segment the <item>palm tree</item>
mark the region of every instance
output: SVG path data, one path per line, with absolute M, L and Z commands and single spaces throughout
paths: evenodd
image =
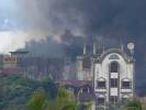
M 35 92 L 32 97 L 30 101 L 28 102 L 27 106 L 29 110 L 45 110 L 45 109 L 47 102 L 46 96 L 44 91 L 40 90 L 36 92 Z
M 34 93 L 31 99 L 28 103 L 27 106 L 29 110 L 79 110 L 79 106 L 80 107 L 78 103 L 76 102 L 74 94 L 65 89 L 66 88 L 61 87 L 60 89 L 59 87 L 58 93 L 56 97 L 57 98 L 52 99 L 48 99 L 48 98 L 45 93 L 44 91 L 40 90 Z
M 76 102 L 74 94 L 68 91 L 64 88 L 60 88 L 56 99 L 56 110 L 77 110 L 79 107 L 78 103 Z
M 66 88 L 59 88 L 59 89 L 56 99 L 52 101 L 48 101 L 48 108 L 47 106 L 48 109 L 46 110 L 79 110 L 79 104 L 77 103 L 73 94 L 65 89 Z

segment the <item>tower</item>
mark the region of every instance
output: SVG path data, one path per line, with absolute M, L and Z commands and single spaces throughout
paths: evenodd
M 84 43 L 83 50 L 83 55 L 77 57 L 76 65 L 77 69 L 77 73 L 76 77 L 77 75 L 77 80 L 86 81 L 91 81 L 92 80 L 91 67 L 91 58 L 89 54 L 87 52 L 86 43 Z
M 96 44 L 97 43 L 93 42 L 93 55 L 96 55 Z

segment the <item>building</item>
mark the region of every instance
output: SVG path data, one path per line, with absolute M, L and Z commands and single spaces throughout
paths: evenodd
M 21 73 L 21 69 L 19 65 L 17 57 L 12 56 L 8 55 L 3 55 L 2 60 L 0 61 L 2 65 L 1 68 L 1 73 L 4 74 L 8 75 L 9 74 L 20 74 Z
M 134 52 L 134 45 L 133 43 L 129 43 L 127 46 L 127 49 L 124 49 L 123 46 L 122 46 L 118 48 L 114 48 L 106 49 L 102 48 L 102 52 L 100 49 L 100 53 L 96 48 L 96 44 L 93 44 L 93 54 L 87 55 L 86 52 L 86 48 L 84 45 L 83 54 L 83 55 L 77 57 L 77 80 L 87 81 L 85 80 L 87 80 L 91 82 L 92 84 L 92 88 L 94 92 L 94 94 L 96 98 L 96 107 L 98 108 L 102 108 L 106 107 L 107 104 L 116 104 L 123 101 L 127 99 L 132 99 L 134 96 L 135 83 L 134 82 L 135 67 Z
M 63 77 L 64 80 L 75 80 L 76 78 L 76 63 L 70 60 L 72 59 L 69 58 L 65 58 L 64 60 L 64 64 Z
M 92 66 L 93 68 L 92 63 L 93 65 L 92 61 L 92 57 L 89 53 L 88 55 L 87 52 L 86 44 L 84 44 L 83 53 L 83 55 L 81 56 L 77 56 L 76 65 L 77 70 L 77 74 L 76 77 L 77 75 L 77 80 L 88 81 L 86 80 L 91 81 L 93 80 L 93 75 Z

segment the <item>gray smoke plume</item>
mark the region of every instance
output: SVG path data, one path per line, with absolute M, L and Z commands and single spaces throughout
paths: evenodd
M 39 48 L 39 53 L 44 53 L 40 51 L 47 48 L 49 56 L 54 55 L 56 49 L 58 56 L 56 57 L 66 54 L 66 50 L 72 50 L 67 52 L 67 54 L 72 53 L 71 55 L 74 56 L 80 53 L 77 50 L 80 45 L 72 45 L 71 36 L 65 36 L 70 40 L 66 42 L 65 39 L 62 39 L 61 36 L 66 29 L 71 30 L 74 36 L 80 36 L 87 37 L 90 41 L 95 37 L 101 37 L 105 40 L 109 40 L 109 45 L 114 42 L 119 42 L 120 38 L 125 44 L 130 41 L 134 42 L 136 45 L 135 53 L 137 68 L 136 67 L 137 84 L 139 88 L 144 88 L 146 75 L 145 76 L 146 71 L 145 66 L 146 68 L 146 52 L 144 51 L 146 36 L 145 30 L 146 28 L 146 16 L 145 12 L 146 8 L 146 1 L 144 0 L 85 0 L 2 0 L 0 6 L 0 12 L 1 14 L 0 19 L 0 23 L 6 25 L 1 25 L 1 31 L 7 31 L 20 32 L 23 34 L 18 35 L 24 39 L 22 41 L 18 36 L 13 38 L 12 43 L 11 49 L 16 49 L 24 47 L 31 50 L 35 50 Z M 14 43 L 18 38 L 21 43 Z M 41 39 L 49 39 L 43 42 Z M 51 36 L 51 38 L 47 38 L 46 36 Z M 141 82 L 138 82 L 140 78 Z

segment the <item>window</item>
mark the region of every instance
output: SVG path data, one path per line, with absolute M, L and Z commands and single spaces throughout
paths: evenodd
M 97 81 L 97 88 L 106 88 L 106 82 L 104 81 Z
M 124 103 L 128 101 L 128 98 L 122 98 L 122 102 Z
M 118 63 L 116 62 L 112 62 L 110 66 L 110 72 L 118 72 Z
M 124 103 L 128 101 L 129 97 L 128 95 L 123 95 L 122 98 L 122 102 Z
M 120 59 L 118 55 L 114 54 L 110 56 L 109 59 Z
M 98 98 L 98 101 L 97 101 L 99 105 L 103 105 L 105 102 L 105 98 L 103 97 Z
M 118 97 L 116 96 L 110 96 L 110 103 L 114 103 L 114 104 L 118 102 Z
M 85 69 L 89 69 L 91 65 L 91 63 L 90 58 L 86 57 L 83 59 L 83 68 Z
M 97 88 L 102 88 L 100 89 L 105 88 L 106 88 L 106 79 L 101 77 L 102 78 L 97 79 Z
M 126 89 L 130 88 L 130 82 L 128 81 L 122 81 L 122 88 L 126 88 Z
M 118 87 L 118 79 L 110 79 L 110 87 Z

